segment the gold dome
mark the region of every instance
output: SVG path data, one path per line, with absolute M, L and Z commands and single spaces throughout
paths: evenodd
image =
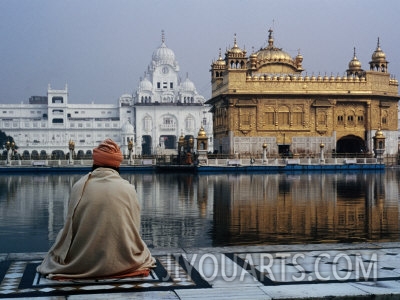
M 221 52 L 221 48 L 219 51 L 219 57 L 217 61 L 216 60 L 215 65 L 224 66 L 226 65 L 225 61 L 222 57 Z
M 243 53 L 242 49 L 238 47 L 236 43 L 235 43 L 234 47 L 231 48 L 233 49 L 229 50 L 233 53 Z
M 361 69 L 361 63 L 356 56 L 356 52 L 354 47 L 354 54 L 353 58 L 349 63 L 349 69 L 352 70 L 357 70 Z
M 268 61 L 288 62 L 292 62 L 292 57 L 287 53 L 278 48 L 272 48 L 270 49 L 266 48 L 260 51 L 259 52 L 257 58 L 261 61 L 265 60 Z
M 378 138 L 384 138 L 384 135 L 381 129 L 378 129 L 375 134 L 375 137 Z
M 386 55 L 382 50 L 380 47 L 379 37 L 378 40 L 377 47 L 376 49 L 372 55 L 372 60 L 373 62 L 377 62 L 386 61 Z
M 304 61 L 303 60 L 303 58 L 302 54 L 298 53 L 297 57 L 296 55 L 296 60 L 300 62 Z
M 198 137 L 202 138 L 200 137 L 206 137 L 206 133 L 203 127 L 202 125 L 198 133 Z
M 226 65 L 225 61 L 221 58 L 217 60 L 215 64 L 217 65 L 224 66 Z
M 280 48 L 274 47 L 274 40 L 272 36 L 272 29 L 270 29 L 269 32 L 268 46 L 265 48 L 260 50 L 257 55 L 258 60 L 261 61 L 265 60 L 267 61 L 288 62 L 294 63 L 293 62 L 293 60 L 291 56 Z
M 236 40 L 236 35 L 235 33 L 234 40 L 234 45 L 229 51 L 228 49 L 226 53 L 228 57 L 244 57 L 246 55 L 246 51 L 241 49 L 242 48 L 238 47 Z

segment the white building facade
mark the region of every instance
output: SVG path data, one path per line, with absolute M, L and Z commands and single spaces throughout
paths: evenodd
M 209 149 L 212 149 L 212 116 L 209 112 L 210 106 L 204 104 L 205 100 L 203 96 L 199 95 L 192 81 L 187 77 L 181 82 L 179 75 L 179 65 L 172 50 L 167 47 L 163 35 L 161 46 L 153 52 L 151 63 L 149 65 L 145 77 L 141 81 L 137 90 L 133 97 L 133 105 L 135 118 L 136 138 L 136 153 L 147 154 L 165 154 L 176 153 L 178 140 L 182 134 L 186 141 L 191 137 L 195 139 L 201 127 L 203 128 L 209 138 Z
M 127 147 L 123 137 L 135 138 L 132 123 L 133 109 L 121 99 L 118 105 L 100 104 L 68 104 L 68 86 L 60 90 L 52 89 L 49 84 L 46 97 L 31 97 L 28 104 L 0 104 L 0 128 L 7 135 L 13 137 L 18 149 L 18 153 L 25 158 L 47 157 L 52 154 L 58 156 L 69 153 L 68 144 L 70 140 L 75 142 L 75 153 L 82 157 L 88 154 L 105 138 L 111 138 L 121 144 L 122 148 Z
M 47 158 L 51 155 L 61 157 L 69 152 L 68 145 L 70 140 L 75 143 L 75 155 L 82 157 L 86 155 L 91 155 L 93 149 L 102 141 L 107 138 L 111 138 L 119 144 L 123 153 L 128 156 L 128 144 L 131 139 L 134 143 L 133 155 L 177 154 L 179 136 L 183 135 L 187 140 L 191 137 L 196 138 L 197 134 L 202 126 L 209 138 L 209 149 L 212 149 L 212 117 L 208 106 L 204 104 L 205 98 L 198 94 L 194 85 L 188 78 L 181 83 L 179 79 L 179 67 L 172 50 L 166 47 L 163 36 L 161 46 L 154 51 L 147 75 L 140 83 L 136 92 L 131 95 L 126 93 L 120 97 L 117 104 L 68 104 L 68 86 L 60 90 L 54 89 L 49 85 L 47 91 L 47 97 L 35 96 L 30 97 L 28 104 L 0 104 L 0 129 L 7 135 L 13 138 L 18 148 L 18 153 L 25 158 Z

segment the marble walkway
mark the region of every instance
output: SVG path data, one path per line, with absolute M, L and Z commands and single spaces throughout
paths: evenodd
M 178 299 L 319 299 L 400 299 L 400 243 L 387 243 L 323 244 L 256 246 L 245 246 L 241 247 L 152 249 L 152 253 L 157 260 L 157 266 L 148 277 L 113 280 L 97 280 L 53 281 L 42 277 L 36 273 L 36 268 L 45 253 L 0 253 L 0 299 L 13 299 L 17 298 L 32 299 Z

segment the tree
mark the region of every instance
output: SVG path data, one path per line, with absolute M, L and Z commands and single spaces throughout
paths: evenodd
M 13 138 L 14 137 L 8 136 L 7 136 L 4 132 L 0 130 L 0 149 L 5 149 L 5 145 L 8 140 L 11 144 L 11 142 L 15 142 Z

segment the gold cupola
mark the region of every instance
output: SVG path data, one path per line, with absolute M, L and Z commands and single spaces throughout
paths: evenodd
M 200 150 L 207 150 L 208 148 L 208 138 L 204 129 L 202 125 L 198 133 L 197 140 L 197 149 Z
M 354 52 L 352 60 L 349 62 L 347 71 L 347 76 L 354 75 L 361 77 L 361 74 L 362 76 L 364 72 L 361 67 L 361 63 L 358 59 L 356 55 L 356 49 L 354 46 Z
M 370 70 L 375 71 L 387 73 L 388 63 L 389 63 L 386 59 L 386 55 L 382 50 L 380 47 L 380 45 L 379 36 L 378 38 L 376 50 L 373 53 L 371 59 L 372 59 L 369 64 L 370 64 Z
M 303 70 L 302 66 L 303 58 L 300 52 L 297 57 L 293 59 L 290 54 L 282 50 L 282 48 L 275 47 L 274 42 L 273 34 L 273 30 L 269 28 L 268 41 L 268 46 L 259 50 L 257 53 L 257 58 L 258 72 L 273 73 L 301 73 Z
M 223 71 L 224 71 L 226 67 L 226 63 L 221 54 L 221 47 L 219 50 L 219 56 L 218 60 L 213 62 L 211 65 L 212 79 L 213 82 L 217 82 L 218 83 L 222 81 L 223 77 Z
M 234 36 L 234 46 L 229 50 L 227 50 L 225 56 L 227 60 L 228 66 L 228 68 L 233 69 L 242 69 L 246 67 L 247 61 L 246 54 L 246 50 L 242 50 L 237 44 L 236 37 L 236 33 Z
M 219 56 L 218 60 L 214 63 L 214 65 L 221 66 L 225 67 L 226 64 L 224 59 L 222 57 L 221 53 L 221 49 L 219 49 Z

